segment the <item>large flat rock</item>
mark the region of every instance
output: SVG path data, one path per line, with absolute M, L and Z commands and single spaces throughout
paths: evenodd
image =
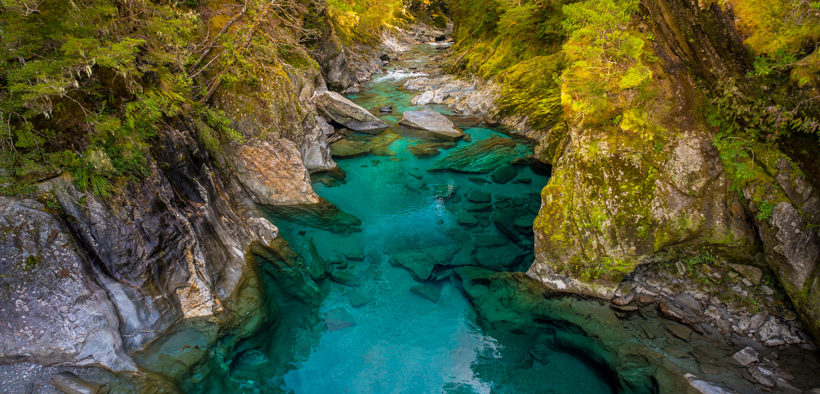
M 517 144 L 513 139 L 498 136 L 494 136 L 451 151 L 444 157 L 436 161 L 431 170 L 436 171 L 446 170 L 469 173 L 489 173 L 519 158 L 525 157 L 529 152 L 525 146 Z
M 352 130 L 362 132 L 375 134 L 386 128 L 387 124 L 380 120 L 374 115 L 336 92 L 330 91 L 326 91 L 313 97 L 313 100 L 318 110 L 323 116 Z
M 433 138 L 445 140 L 457 140 L 463 137 L 464 133 L 456 128 L 451 120 L 439 113 L 429 109 L 424 109 L 417 111 L 407 111 L 403 113 L 400 124 L 407 127 L 426 131 Z

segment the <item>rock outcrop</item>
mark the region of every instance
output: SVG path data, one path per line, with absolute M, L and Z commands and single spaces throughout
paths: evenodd
M 0 197 L 0 230 L 4 235 L 0 241 L 0 298 L 4 301 L 0 309 L 0 361 L 26 361 L 49 365 L 58 364 L 88 365 L 103 367 L 116 371 L 136 371 L 136 364 L 124 351 L 116 311 L 103 288 L 97 284 L 94 273 L 85 255 L 70 233 L 58 219 L 47 212 L 43 205 L 34 201 Z
M 424 108 L 426 109 L 415 111 L 406 111 L 402 114 L 401 125 L 412 128 L 425 131 L 431 138 L 443 140 L 458 140 L 464 136 L 463 132 L 455 128 L 453 122 L 445 116 L 438 112 Z

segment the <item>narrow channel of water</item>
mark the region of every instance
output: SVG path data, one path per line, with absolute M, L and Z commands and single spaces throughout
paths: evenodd
M 450 153 L 492 138 L 509 138 L 496 130 L 480 127 L 464 128 L 471 138 L 432 157 L 417 157 L 409 148 L 425 141 L 397 124 L 403 111 L 419 108 L 410 105 L 411 95 L 400 88 L 405 78 L 414 76 L 410 67 L 423 65 L 434 51 L 424 46 L 414 49 L 410 58 L 396 63 L 352 100 L 378 114 L 378 107 L 393 105 L 393 114 L 379 114 L 392 127 L 379 136 L 350 135 L 356 142 L 384 144 L 372 154 L 336 160 L 347 175 L 345 183 L 331 186 L 316 182 L 316 192 L 345 212 L 361 219 L 360 231 L 340 234 L 318 224 L 312 227 L 299 220 L 274 219 L 282 235 L 315 281 L 285 284 L 275 272 L 267 274 L 269 315 L 264 327 L 252 337 L 211 351 L 211 357 L 181 384 L 189 392 L 400 393 L 612 393 L 612 383 L 597 366 L 551 344 L 549 339 L 533 332 L 508 331 L 479 317 L 462 288 L 458 273 L 472 265 L 499 271 L 523 271 L 532 263 L 532 222 L 540 205 L 539 192 L 548 180 L 519 160 L 514 178 L 504 184 L 495 183 L 490 175 L 427 171 Z M 319 294 L 315 306 L 291 294 Z M 517 153 L 531 148 L 518 141 Z M 431 107 L 447 114 L 446 108 Z

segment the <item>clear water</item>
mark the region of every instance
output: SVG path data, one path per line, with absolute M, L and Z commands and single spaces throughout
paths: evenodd
M 457 273 L 461 266 L 483 266 L 498 270 L 525 270 L 531 262 L 531 231 L 520 224 L 532 221 L 540 203 L 538 193 L 548 180 L 525 165 L 518 165 L 517 183 L 493 184 L 490 175 L 427 171 L 435 161 L 453 150 L 502 133 L 486 128 L 465 129 L 472 139 L 431 158 L 416 158 L 408 148 L 423 141 L 413 132 L 396 126 L 402 111 L 411 109 L 411 95 L 399 89 L 411 63 L 423 65 L 433 50 L 422 46 L 382 78 L 376 78 L 366 91 L 351 98 L 369 110 L 392 104 L 396 112 L 380 116 L 401 136 L 389 146 L 393 154 L 361 156 L 337 161 L 346 174 L 346 183 L 332 187 L 316 182 L 316 193 L 361 220 L 360 232 L 342 234 L 274 218 L 282 235 L 314 275 L 322 296 L 317 310 L 286 300 L 282 288 L 268 295 L 272 317 L 254 337 L 240 341 L 226 341 L 211 351 L 211 357 L 181 384 L 189 392 L 399 393 L 612 393 L 612 383 L 599 373 L 596 366 L 550 344 L 548 333 L 512 332 L 478 315 L 460 286 Z M 428 261 L 435 265 L 423 281 L 399 264 L 390 264 L 395 255 L 411 256 L 410 261 Z M 479 223 L 469 226 L 459 224 L 458 215 L 480 207 L 466 197 L 478 189 L 492 194 L 492 204 L 468 213 Z M 497 221 L 509 224 L 518 220 L 516 243 L 493 223 Z M 323 267 L 335 267 L 340 274 L 321 279 Z

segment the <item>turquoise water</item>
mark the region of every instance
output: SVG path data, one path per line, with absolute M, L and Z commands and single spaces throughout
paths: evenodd
M 263 270 L 268 316 L 262 328 L 250 338 L 239 340 L 230 336 L 213 349 L 208 359 L 181 383 L 186 392 L 408 393 L 612 393 L 613 384 L 601 367 L 553 344 L 550 327 L 532 333 L 504 328 L 504 322 L 478 315 L 460 286 L 459 273 L 467 267 L 482 267 L 498 271 L 524 271 L 532 263 L 532 222 L 540 205 L 539 192 L 548 180 L 518 159 L 515 178 L 503 184 L 494 183 L 491 175 L 426 171 L 451 152 L 489 138 L 510 138 L 490 128 L 475 127 L 464 129 L 472 138 L 431 157 L 419 158 L 410 153 L 410 146 L 425 142 L 418 133 L 397 126 L 401 111 L 414 108 L 409 102 L 412 95 L 398 88 L 403 80 L 391 78 L 395 72 L 416 62 L 422 66 L 433 50 L 421 46 L 395 66 L 387 78 L 375 79 L 365 92 L 350 97 L 369 110 L 392 104 L 397 112 L 380 116 L 393 127 L 384 132 L 399 134 L 386 151 L 336 161 L 347 174 L 343 184 L 314 183 L 316 192 L 341 210 L 359 219 L 361 224 L 343 231 L 320 220 L 288 220 L 294 217 L 271 214 L 281 234 L 298 257 L 297 268 L 274 264 L 280 268 Z M 354 136 L 365 141 L 375 137 Z

